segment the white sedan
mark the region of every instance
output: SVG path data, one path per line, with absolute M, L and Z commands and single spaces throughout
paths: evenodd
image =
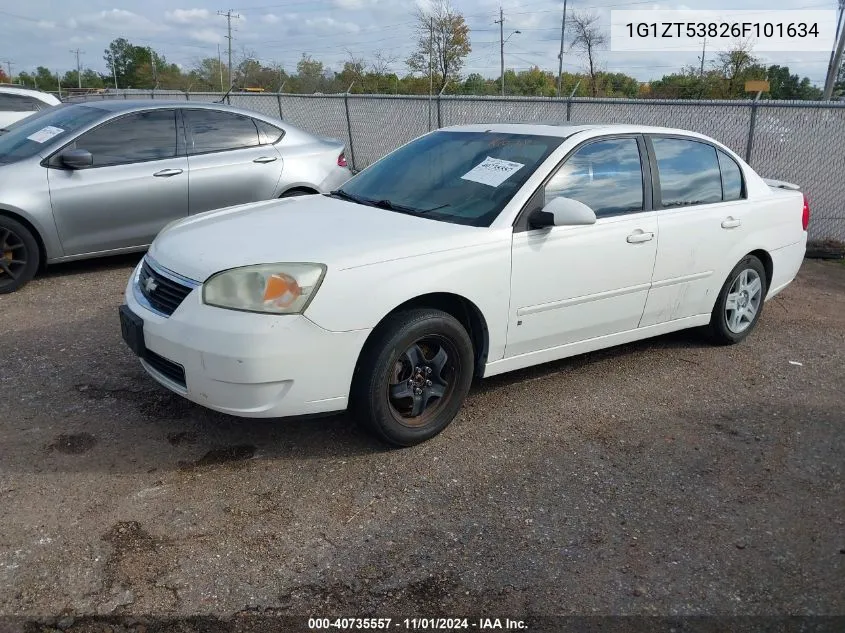
M 761 179 L 739 156 L 713 139 L 683 130 L 634 126 L 495 125 L 448 127 L 420 137 L 367 168 L 331 194 L 262 202 L 210 212 L 176 222 L 161 232 L 129 281 L 120 313 L 123 336 L 153 379 L 196 403 L 240 417 L 278 417 L 347 410 L 388 442 L 407 447 L 443 431 L 458 413 L 473 380 L 686 328 L 706 325 L 716 343 L 735 343 L 747 337 L 759 319 L 765 302 L 793 281 L 805 253 L 809 210 L 805 197 L 794 185 Z
M 7 128 L 14 123 L 47 108 L 61 104 L 60 100 L 49 93 L 11 86 L 0 86 L 0 130 Z

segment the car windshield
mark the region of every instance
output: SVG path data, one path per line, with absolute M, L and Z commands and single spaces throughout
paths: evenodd
M 563 141 L 563 137 L 485 132 L 438 131 L 420 138 L 397 150 L 348 181 L 334 195 L 362 203 L 442 221 L 475 226 L 489 226 L 512 197 L 535 170 Z
M 0 164 L 7 164 L 33 156 L 44 149 L 70 137 L 78 130 L 90 123 L 108 114 L 100 109 L 78 104 L 50 108 L 15 123 L 8 127 L 6 132 L 0 135 Z

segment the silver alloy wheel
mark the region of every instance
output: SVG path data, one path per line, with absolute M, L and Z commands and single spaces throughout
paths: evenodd
M 762 282 L 757 271 L 750 267 L 741 271 L 733 281 L 725 303 L 726 323 L 729 330 L 735 334 L 741 333 L 751 326 L 759 310 L 762 299 Z

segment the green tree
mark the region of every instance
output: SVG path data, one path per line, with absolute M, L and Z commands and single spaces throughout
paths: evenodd
M 460 71 L 471 48 L 469 29 L 462 14 L 454 9 L 448 0 L 432 0 L 429 10 L 418 8 L 416 13 L 417 49 L 406 62 L 411 71 L 423 73 L 427 79 L 430 71 L 429 64 L 430 58 L 435 92 L 439 92 L 449 81 L 456 83 L 460 82 Z
M 769 95 L 771 99 L 802 100 L 815 100 L 822 98 L 822 90 L 812 86 L 809 78 L 799 79 L 798 74 L 791 74 L 787 66 L 770 65 L 767 70 L 766 75 L 770 85 Z
M 297 64 L 297 81 L 299 92 L 306 94 L 314 93 L 324 88 L 325 80 L 325 69 L 323 63 L 314 59 L 309 55 L 303 53 L 301 58 Z

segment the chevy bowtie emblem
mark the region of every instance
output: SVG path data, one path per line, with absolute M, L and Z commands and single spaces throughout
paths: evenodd
M 154 278 L 148 277 L 144 282 L 144 288 L 147 293 L 152 293 L 157 289 L 158 285 Z

